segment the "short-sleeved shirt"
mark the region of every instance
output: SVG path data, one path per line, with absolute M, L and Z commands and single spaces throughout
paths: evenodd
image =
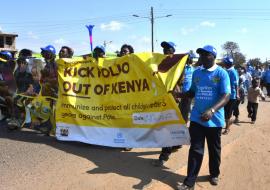
M 236 90 L 239 83 L 239 76 L 235 68 L 234 67 L 230 67 L 232 68 L 227 69 L 227 71 L 229 75 L 231 88 L 231 92 L 230 99 L 237 99 L 237 90 Z
M 257 78 L 261 78 L 262 76 L 262 71 L 259 69 L 255 69 L 253 72 L 252 77 L 255 78 L 256 77 Z
M 194 71 L 192 79 L 192 85 L 190 90 L 195 93 L 195 100 L 193 108 L 191 114 L 190 120 L 198 123 L 206 127 L 221 127 L 225 126 L 224 112 L 224 108 L 221 108 L 214 113 L 210 121 L 202 121 L 201 116 L 205 111 L 215 105 L 221 98 L 225 94 L 230 94 L 231 92 L 230 81 L 228 73 L 223 69 L 219 66 L 215 65 L 209 69 L 204 69 L 203 67 Z
M 265 82 L 268 83 L 270 83 L 270 69 L 269 69 L 267 70 L 266 70 L 263 77 Z
M 183 92 L 187 92 L 190 88 L 192 83 L 192 76 L 194 71 L 194 67 L 190 65 L 187 65 L 185 66 L 184 75 L 182 89 Z
M 259 97 L 261 97 L 265 98 L 265 97 L 262 91 L 259 87 L 253 88 L 254 87 L 250 87 L 248 90 L 248 101 L 252 103 L 259 103 Z

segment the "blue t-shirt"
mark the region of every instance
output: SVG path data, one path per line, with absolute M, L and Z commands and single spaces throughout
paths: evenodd
M 239 83 L 239 76 L 235 68 L 233 67 L 229 68 L 231 69 L 227 69 L 227 71 L 229 75 L 231 88 L 231 92 L 230 99 L 237 99 L 237 90 L 236 90 Z
M 192 77 L 194 70 L 193 66 L 189 65 L 186 65 L 185 67 L 184 74 L 183 83 L 182 90 L 183 92 L 187 92 L 190 88 L 192 83 Z
M 269 69 L 265 71 L 263 78 L 266 83 L 270 83 L 270 69 Z
M 218 66 L 214 65 L 213 67 L 208 70 L 203 68 L 195 70 L 193 74 L 192 81 L 192 85 L 190 90 L 195 93 L 195 102 L 191 114 L 190 120 L 198 123 L 206 127 L 221 127 L 225 126 L 224 112 L 224 108 L 219 109 L 215 112 L 210 120 L 205 122 L 201 120 L 201 114 L 203 113 L 217 103 L 223 95 L 231 93 L 230 81 L 228 73 L 225 70 Z

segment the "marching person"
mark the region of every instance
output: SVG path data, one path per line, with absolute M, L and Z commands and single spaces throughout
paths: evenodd
M 97 61 L 98 59 L 99 58 L 105 58 L 106 50 L 105 52 L 105 47 L 101 45 L 99 45 L 95 47 L 93 51 L 93 56 Z
M 259 86 L 260 80 L 259 78 L 254 78 L 252 81 L 252 88 L 251 86 L 248 90 L 248 106 L 247 104 L 248 117 L 251 118 L 251 123 L 254 125 L 257 117 L 257 113 L 259 102 L 259 97 L 261 97 L 264 101 L 265 99 L 265 98 L 264 94 L 260 88 Z
M 180 98 L 185 97 L 194 97 L 195 101 L 191 113 L 189 130 L 191 139 L 191 145 L 189 150 L 188 163 L 187 176 L 182 184 L 176 188 L 180 190 L 185 190 L 194 189 L 194 184 L 199 173 L 203 158 L 204 152 L 205 139 L 207 140 L 209 155 L 209 166 L 210 176 L 209 180 L 212 185 L 217 185 L 220 172 L 219 170 L 221 157 L 221 135 L 222 129 L 225 125 L 224 112 L 224 106 L 229 100 L 231 91 L 228 73 L 221 67 L 215 64 L 215 60 L 217 53 L 216 49 L 213 46 L 207 45 L 202 48 L 198 48 L 196 52 L 199 54 L 199 58 L 198 62 L 202 64 L 201 68 L 194 71 L 192 79 L 192 84 L 190 89 L 188 92 L 175 94 Z
M 270 65 L 267 65 L 267 67 L 264 73 L 262 78 L 263 78 L 264 83 L 266 87 L 267 92 L 267 96 L 270 97 Z
M 182 147 L 181 145 L 179 146 L 167 147 L 163 147 L 161 152 L 159 156 L 159 159 L 153 160 L 152 164 L 155 166 L 159 167 L 164 165 L 165 162 L 168 161 L 169 157 L 173 151 L 177 151 L 178 149 Z M 168 42 L 164 41 L 161 44 L 162 49 L 163 47 L 163 51 L 164 55 L 173 55 L 175 53 L 175 49 L 176 45 L 172 42 Z M 179 101 L 177 100 L 176 100 L 177 102 Z M 177 89 L 179 89 L 178 87 Z
M 122 56 L 134 53 L 134 50 L 132 46 L 127 44 L 123 44 L 125 45 L 121 45 L 123 46 L 121 47 L 119 56 L 122 57 Z
M 73 49 L 67 46 L 62 46 L 59 52 L 59 58 L 72 58 L 74 53 Z
M 193 58 L 196 56 L 192 54 L 189 54 L 189 57 L 187 62 L 185 66 L 183 80 L 182 85 L 181 92 L 186 92 L 190 89 L 192 81 L 192 76 L 195 69 L 194 68 L 192 65 L 193 61 Z M 191 105 L 192 99 L 190 98 L 182 98 L 180 101 L 179 106 L 181 113 L 183 117 L 183 118 L 186 122 L 187 123 L 189 119 L 189 114 L 191 109 Z
M 230 99 L 228 103 L 226 104 L 224 108 L 225 112 L 225 117 L 226 125 L 223 135 L 227 135 L 230 131 L 230 127 L 232 124 L 233 123 L 231 119 L 233 111 L 237 103 L 237 100 L 241 99 L 239 97 L 239 77 L 237 72 L 235 68 L 234 67 L 233 60 L 231 57 L 227 56 L 223 58 L 223 63 L 225 68 L 228 73 L 230 79 L 231 91 Z
M 42 88 L 42 95 L 46 96 L 47 95 L 52 95 L 55 97 L 59 96 L 58 95 L 58 80 L 57 65 L 55 61 L 56 55 L 56 51 L 54 47 L 55 46 L 49 45 L 41 49 L 41 54 L 45 60 L 46 64 L 43 70 L 41 70 L 41 77 L 40 81 Z
M 127 44 L 125 44 L 121 46 L 119 56 L 120 57 L 130 54 L 134 53 L 134 50 L 132 46 Z M 133 149 L 131 148 L 127 147 L 122 150 L 126 151 L 130 151 Z

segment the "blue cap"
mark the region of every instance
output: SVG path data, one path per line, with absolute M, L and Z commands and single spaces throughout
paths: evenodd
M 175 50 L 176 45 L 174 44 L 176 43 L 163 41 L 161 44 L 161 47 L 165 48 L 168 47 L 173 48 Z
M 101 49 L 104 53 L 105 55 L 105 47 L 101 45 L 99 45 L 95 47 L 94 50 L 97 49 Z
M 229 56 L 227 56 L 223 58 L 223 63 L 230 65 L 234 64 L 233 63 L 233 58 Z
M 6 56 L 7 59 L 8 57 L 8 60 L 12 59 L 12 54 L 8 51 L 1 51 L 0 54 Z
M 202 52 L 206 52 L 211 53 L 215 58 L 217 54 L 217 50 L 212 46 L 210 45 L 206 45 L 202 48 L 199 48 L 195 51 L 199 54 Z
M 188 54 L 190 59 L 196 58 L 196 56 L 193 52 L 189 52 Z
M 48 51 L 54 54 L 56 54 L 56 48 L 55 50 L 54 46 L 50 45 L 47 46 L 43 48 L 39 48 L 44 51 Z

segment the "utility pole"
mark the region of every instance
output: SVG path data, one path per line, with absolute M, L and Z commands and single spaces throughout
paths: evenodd
M 151 6 L 150 17 L 145 17 L 137 15 L 133 14 L 135 15 L 131 15 L 135 17 L 145 18 L 149 19 L 151 23 L 151 42 L 152 52 L 154 52 L 154 20 L 158 18 L 161 18 L 173 16 L 171 14 L 163 16 L 155 17 L 154 16 L 153 6 L 152 8 Z
M 154 52 L 154 18 L 153 7 L 151 7 L 151 38 L 152 52 Z
M 105 41 L 104 40 L 103 45 L 106 50 L 106 46 L 111 43 L 113 42 L 111 41 Z

